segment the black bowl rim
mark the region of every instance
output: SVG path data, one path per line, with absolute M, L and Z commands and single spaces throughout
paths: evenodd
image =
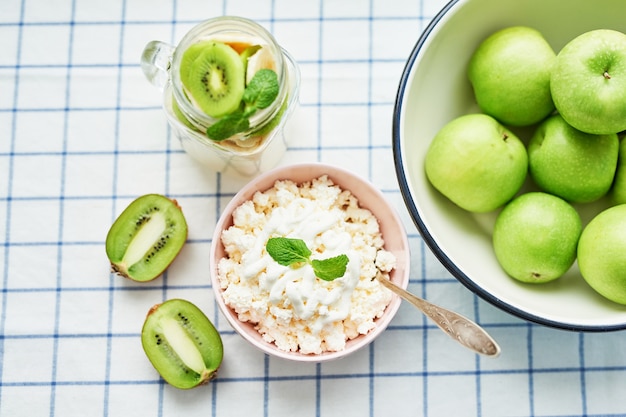
M 404 202 L 414 223 L 423 239 L 434 255 L 453 276 L 466 287 L 484 300 L 506 312 L 530 322 L 558 329 L 582 332 L 605 332 L 622 330 L 626 329 L 626 323 L 600 326 L 590 325 L 582 325 L 551 320 L 535 315 L 509 304 L 496 297 L 477 284 L 456 266 L 438 245 L 422 220 L 419 211 L 413 201 L 402 162 L 402 152 L 400 140 L 401 123 L 400 119 L 403 103 L 404 94 L 412 69 L 417 57 L 429 36 L 443 18 L 460 0 L 450 0 L 434 17 L 421 34 L 413 48 L 406 63 L 401 76 L 394 105 L 392 127 L 392 147 L 396 176 Z

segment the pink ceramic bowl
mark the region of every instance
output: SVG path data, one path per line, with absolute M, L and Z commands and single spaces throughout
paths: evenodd
M 275 344 L 266 342 L 251 323 L 240 321 L 234 311 L 225 304 L 218 278 L 217 264 L 226 255 L 221 240 L 222 231 L 228 229 L 233 223 L 232 212 L 244 202 L 250 199 L 256 191 L 264 191 L 272 187 L 277 180 L 291 180 L 299 184 L 319 177 L 325 174 L 339 187 L 350 192 L 358 198 L 360 206 L 371 211 L 378 220 L 386 250 L 394 254 L 396 258 L 396 267 L 390 274 L 390 279 L 402 288 L 406 288 L 409 280 L 410 258 L 408 242 L 405 229 L 395 210 L 386 200 L 383 194 L 369 182 L 344 169 L 321 163 L 306 163 L 276 168 L 261 175 L 252 180 L 238 192 L 225 208 L 217 224 L 213 237 L 211 251 L 211 279 L 218 306 L 230 324 L 240 335 L 254 346 L 267 354 L 286 359 L 305 362 L 322 362 L 346 356 L 369 344 L 384 331 L 396 313 L 402 301 L 395 294 L 381 317 L 376 320 L 376 327 L 366 334 L 348 341 L 345 348 L 340 351 L 317 354 L 305 354 L 280 350 Z

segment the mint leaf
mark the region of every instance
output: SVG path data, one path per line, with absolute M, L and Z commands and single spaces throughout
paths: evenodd
M 349 258 L 344 254 L 331 258 L 320 260 L 316 259 L 310 260 L 311 251 L 308 248 L 303 240 L 281 237 L 270 238 L 266 244 L 266 249 L 269 255 L 279 264 L 285 266 L 291 266 L 298 263 L 306 263 L 311 265 L 316 276 L 322 280 L 329 281 L 342 277 L 345 273 Z
M 308 262 L 311 253 L 304 241 L 298 239 L 294 239 L 282 237 L 270 238 L 266 244 L 266 249 L 269 255 L 277 262 L 281 265 L 289 266 L 295 263 L 304 262 Z
M 236 134 L 247 131 L 250 127 L 249 118 L 259 109 L 263 109 L 271 105 L 278 95 L 279 87 L 277 75 L 274 70 L 266 69 L 262 69 L 257 71 L 246 87 L 242 98 L 243 108 L 225 116 L 207 129 L 206 133 L 209 138 L 216 141 L 221 141 L 227 139 Z
M 216 141 L 221 141 L 227 139 L 236 134 L 248 130 L 250 126 L 249 121 L 243 112 L 238 111 L 238 112 L 227 115 L 214 124 L 208 127 L 206 133 L 209 138 Z
M 323 280 L 330 281 L 341 277 L 345 274 L 348 261 L 349 260 L 347 256 L 343 254 L 335 257 L 322 260 L 312 260 L 311 264 L 317 277 Z
M 271 105 L 278 95 L 279 89 L 279 85 L 277 75 L 275 71 L 268 69 L 262 69 L 257 71 L 246 88 L 244 92 L 242 100 L 246 103 L 246 106 L 254 107 L 257 109 L 263 109 Z

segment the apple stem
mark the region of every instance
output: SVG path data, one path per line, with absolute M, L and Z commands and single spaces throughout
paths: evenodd
M 608 74 L 608 70 L 605 70 L 603 76 L 604 74 L 604 78 L 608 80 L 609 79 L 611 79 L 611 77 L 609 73 Z

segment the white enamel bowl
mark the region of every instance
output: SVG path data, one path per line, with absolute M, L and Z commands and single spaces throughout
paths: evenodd
M 531 26 L 542 32 L 556 52 L 577 35 L 593 29 L 608 28 L 626 32 L 626 2 L 619 0 L 455 0 L 448 3 L 436 16 L 416 42 L 402 75 L 395 105 L 393 124 L 393 148 L 396 172 L 404 199 L 413 220 L 430 249 L 453 275 L 468 288 L 490 303 L 520 318 L 556 328 L 579 331 L 602 331 L 626 329 L 626 307 L 611 302 L 596 294 L 582 279 L 576 265 L 561 279 L 545 285 L 526 285 L 509 278 L 498 265 L 491 246 L 491 231 L 496 214 L 476 216 L 459 209 L 432 188 L 424 174 L 423 159 L 431 139 L 442 126 L 457 116 L 478 111 L 466 73 L 466 66 L 473 51 L 482 40 L 496 30 L 513 25 Z M 603 207 L 597 203 L 580 210 L 584 223 Z

